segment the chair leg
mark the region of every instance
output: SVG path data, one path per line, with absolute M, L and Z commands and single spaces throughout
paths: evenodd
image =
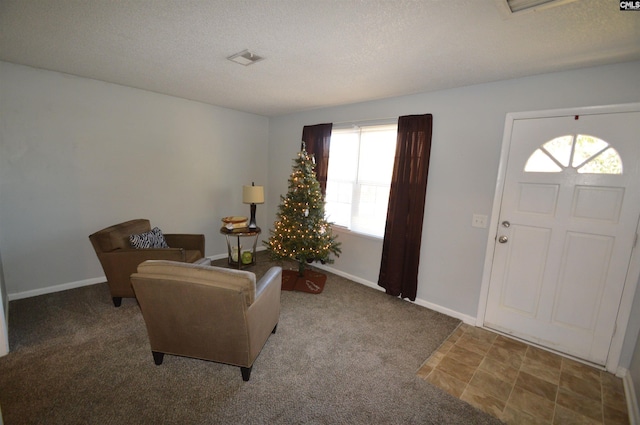
M 275 334 L 277 329 L 278 324 L 276 324 L 272 331 L 272 334 Z
M 163 361 L 164 353 L 155 351 L 152 351 L 153 358 L 156 365 L 161 365 Z
M 251 372 L 252 370 L 252 366 L 248 368 L 244 367 L 240 367 L 241 369 L 241 370 L 243 381 L 249 381 Z
M 122 298 L 123 297 L 112 297 L 112 300 L 115 307 L 119 307 L 121 306 Z

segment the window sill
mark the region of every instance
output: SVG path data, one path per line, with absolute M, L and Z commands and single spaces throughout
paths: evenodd
M 374 235 L 368 234 L 363 233 L 351 230 L 344 227 L 333 224 L 332 227 L 333 232 L 340 233 L 360 238 L 374 241 L 379 242 L 383 242 L 383 237 L 379 237 Z

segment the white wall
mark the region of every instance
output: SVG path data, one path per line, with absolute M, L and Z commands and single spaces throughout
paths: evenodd
M 241 203 L 241 186 L 252 181 L 267 186 L 268 118 L 98 81 L 0 62 L 0 245 L 3 255 L 6 288 L 10 298 L 47 292 L 57 285 L 82 284 L 104 275 L 88 238 L 89 234 L 109 225 L 135 218 L 147 218 L 166 233 L 205 233 L 206 255 L 226 253 L 224 238 L 219 234 L 220 218 L 226 215 L 248 214 L 249 207 Z M 266 210 L 258 207 L 258 222 L 265 222 Z
M 433 138 L 419 274 L 417 301 L 437 306 L 462 318 L 476 318 L 482 277 L 485 249 L 489 230 L 471 227 L 472 214 L 477 213 L 490 215 L 495 187 L 506 113 L 513 112 L 636 102 L 640 101 L 640 85 L 636 82 L 640 71 L 640 62 L 627 63 L 537 76 L 311 111 L 272 118 L 269 131 L 269 216 L 274 217 L 279 202 L 278 195 L 286 192 L 288 175 L 291 171 L 291 161 L 298 149 L 303 126 L 317 123 L 355 121 L 428 113 L 433 114 Z M 332 266 L 338 271 L 377 282 L 382 241 L 341 237 L 344 255 Z M 635 334 L 627 345 L 635 348 Z

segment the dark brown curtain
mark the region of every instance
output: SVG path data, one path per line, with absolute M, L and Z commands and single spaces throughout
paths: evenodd
M 322 195 L 326 196 L 326 191 L 328 167 L 330 139 L 332 128 L 332 123 L 319 124 L 308 126 L 304 126 L 301 140 L 305 142 L 307 152 L 314 155 L 316 164 L 315 170 L 316 176 L 321 188 Z
M 381 264 L 378 283 L 390 295 L 415 300 L 417 291 L 417 281 L 422 231 L 428 174 L 432 131 L 432 114 L 399 117 L 397 141 L 394 168 L 392 177 Z

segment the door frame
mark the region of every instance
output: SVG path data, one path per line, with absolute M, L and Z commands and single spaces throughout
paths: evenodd
M 512 129 L 515 121 L 522 119 L 549 118 L 563 116 L 586 115 L 632 112 L 640 112 L 640 103 L 622 104 L 533 111 L 507 113 L 505 123 L 498 171 L 489 229 L 478 309 L 476 320 L 476 326 L 484 327 L 484 319 L 486 311 L 490 281 L 499 222 L 499 217 L 502 201 L 508 156 L 510 150 Z M 606 370 L 620 376 L 624 375 L 625 370 L 618 370 L 620 359 L 633 304 L 633 300 L 640 275 L 640 250 L 637 245 L 632 251 L 631 259 L 625 281 L 615 325 L 615 330 L 609 349 L 606 365 Z M 636 232 L 638 232 L 640 223 L 636 223 Z

